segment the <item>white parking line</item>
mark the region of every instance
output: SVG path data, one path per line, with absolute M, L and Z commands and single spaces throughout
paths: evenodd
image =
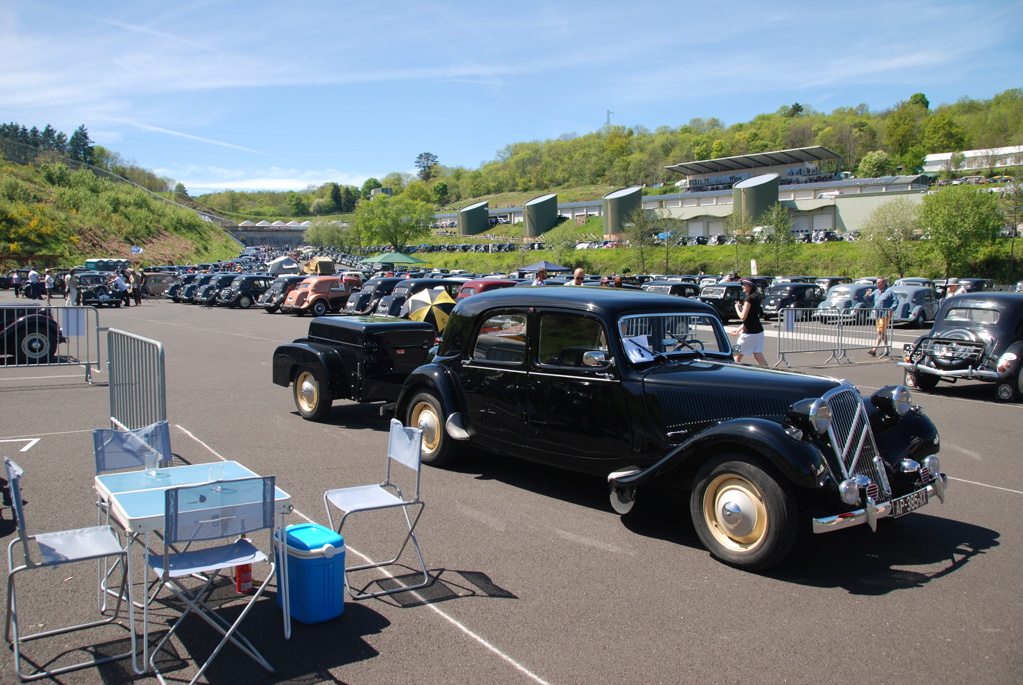
M 415 591 L 409 591 L 427 607 L 469 637 L 539 685 L 550 685 L 548 682 L 505 653 L 456 619 L 435 606 L 419 593 Z M 196 437 L 189 431 L 178 424 L 174 425 L 221 460 L 228 461 L 208 445 Z M 376 563 L 372 559 L 346 544 L 346 550 L 353 553 L 363 559 L 367 563 Z M 296 508 L 291 512 L 310 523 L 317 523 Z M 385 569 L 379 569 L 384 575 L 393 580 L 396 578 Z
M 954 477 L 948 476 L 948 479 L 970 484 L 977 485 L 983 487 L 1000 490 L 1016 494 L 1020 494 L 1023 495 L 1023 491 L 1016 490 L 982 483 Z

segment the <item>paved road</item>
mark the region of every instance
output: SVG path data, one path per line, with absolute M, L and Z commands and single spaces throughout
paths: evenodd
M 875 535 L 864 527 L 803 540 L 788 563 L 764 575 L 744 573 L 715 562 L 699 545 L 684 502 L 650 495 L 624 520 L 611 512 L 603 481 L 478 453 L 450 470 L 427 468 L 422 476 L 427 507 L 419 532 L 435 584 L 414 596 L 347 603 L 342 619 L 317 626 L 296 625 L 291 641 L 282 640 L 279 612 L 270 598 L 251 615 L 248 632 L 279 670 L 272 677 L 228 647 L 207 674 L 211 683 L 548 682 L 1017 683 L 1021 666 L 1023 534 L 1014 511 L 1023 504 L 1023 466 L 1019 457 L 1023 405 L 997 404 L 991 386 L 972 384 L 916 397 L 942 430 L 944 468 L 952 478 L 947 501 L 881 527 Z M 338 403 L 326 424 L 307 423 L 297 416 L 289 392 L 269 382 L 273 347 L 303 334 L 309 320 L 254 311 L 212 310 L 170 303 L 147 303 L 141 308 L 102 311 L 99 323 L 162 341 L 166 350 L 169 414 L 174 452 L 190 463 L 236 458 L 263 475 L 274 473 L 297 507 L 291 521 L 325 521 L 321 492 L 327 488 L 379 479 L 388 425 L 372 408 Z M 26 468 L 25 491 L 30 528 L 47 531 L 93 523 L 91 428 L 107 426 L 108 400 L 103 374 L 90 386 L 79 369 L 0 369 L 0 446 Z M 72 573 L 43 574 L 42 609 L 66 616 L 93 606 L 95 571 L 88 563 Z M 865 392 L 902 380 L 897 366 L 858 353 L 853 364 L 827 365 L 816 354 L 791 358 L 807 371 L 850 378 Z M 363 527 L 348 532 L 349 553 L 384 559 L 379 532 Z M 183 658 L 210 648 L 210 633 L 196 622 L 174 645 Z M 66 677 L 68 682 L 129 681 L 130 666 L 123 663 Z M 166 658 L 174 678 L 192 677 L 192 662 Z M 100 644 L 122 639 L 125 632 L 106 627 L 93 638 Z M 11 655 L 0 653 L 0 682 L 12 679 Z M 10 541 L 13 527 L 5 513 L 0 531 Z M 769 339 L 766 357 L 774 362 L 775 349 Z M 0 291 L 0 302 L 13 300 L 11 291 Z M 898 341 L 911 340 L 913 332 L 898 332 Z

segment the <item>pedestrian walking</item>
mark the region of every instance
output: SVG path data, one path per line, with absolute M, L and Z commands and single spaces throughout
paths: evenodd
M 52 295 L 54 288 L 54 281 L 52 273 L 50 269 L 45 269 L 44 274 L 44 286 L 46 294 L 47 303 L 52 304 Z
M 18 298 L 21 294 L 22 287 L 22 282 L 20 273 L 18 270 L 14 270 L 12 274 L 12 282 L 14 293 L 15 298 Z
M 79 275 L 75 269 L 71 269 L 66 280 L 66 295 L 65 306 L 76 306 L 79 304 L 78 299 L 78 293 Z
M 879 356 L 878 348 L 883 346 L 884 350 L 880 353 L 881 357 L 890 356 L 890 344 L 888 338 L 888 331 L 892 318 L 892 313 L 897 303 L 897 299 L 893 291 L 887 288 L 887 280 L 882 277 L 877 279 L 877 289 L 874 293 L 873 307 L 876 315 L 875 323 L 877 335 L 873 349 L 867 350 L 869 356 Z
M 761 320 L 762 310 L 761 301 L 755 290 L 755 284 L 750 280 L 742 278 L 741 282 L 744 295 L 740 303 L 736 303 L 735 307 L 736 313 L 743 323 L 741 327 L 732 331 L 732 335 L 738 335 L 737 342 L 739 350 L 735 355 L 735 362 L 740 364 L 744 354 L 752 354 L 758 364 L 762 366 L 768 366 L 763 354 L 764 344 L 764 330 Z

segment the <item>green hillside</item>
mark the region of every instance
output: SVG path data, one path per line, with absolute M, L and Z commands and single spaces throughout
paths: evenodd
M 201 220 L 195 213 L 166 202 L 139 188 L 100 177 L 88 169 L 74 171 L 60 162 L 22 166 L 0 158 L 0 253 L 58 255 L 56 266 L 74 266 L 91 257 L 131 258 L 138 266 L 220 260 L 237 256 L 240 246 L 218 226 Z M 131 246 L 142 247 L 142 254 L 131 255 Z

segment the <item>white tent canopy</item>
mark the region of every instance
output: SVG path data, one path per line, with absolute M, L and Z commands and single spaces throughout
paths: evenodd
M 275 275 L 290 273 L 299 273 L 300 270 L 299 263 L 287 256 L 282 256 L 273 260 L 268 263 L 268 273 Z

